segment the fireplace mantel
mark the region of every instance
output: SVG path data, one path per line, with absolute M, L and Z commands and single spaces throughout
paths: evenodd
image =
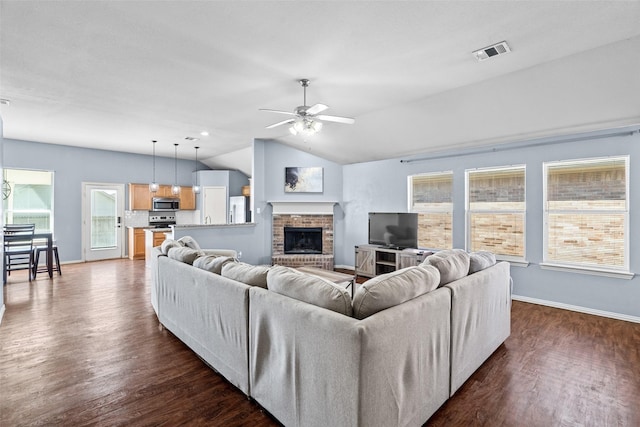
M 307 202 L 291 202 L 269 201 L 273 208 L 272 213 L 274 215 L 286 214 L 301 215 L 333 215 L 334 204 L 335 205 L 339 203 L 337 201 Z

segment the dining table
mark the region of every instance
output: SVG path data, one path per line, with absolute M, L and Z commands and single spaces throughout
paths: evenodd
M 37 232 L 33 234 L 33 240 L 46 240 L 46 254 L 47 252 L 46 263 L 47 271 L 49 275 L 49 278 L 53 278 L 53 234 L 50 232 Z M 6 283 L 6 271 L 3 271 L 3 278 Z

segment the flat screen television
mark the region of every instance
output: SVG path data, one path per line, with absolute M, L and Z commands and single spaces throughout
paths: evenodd
M 418 213 L 401 213 L 369 212 L 369 227 L 368 240 L 369 244 L 380 245 L 387 247 L 400 249 L 409 248 L 417 248 Z

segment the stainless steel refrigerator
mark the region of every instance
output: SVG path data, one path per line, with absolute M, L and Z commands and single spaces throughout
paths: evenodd
M 229 223 L 241 223 L 250 222 L 251 220 L 250 216 L 251 216 L 250 210 L 249 197 L 241 196 L 234 196 L 229 198 L 230 202 L 229 205 Z

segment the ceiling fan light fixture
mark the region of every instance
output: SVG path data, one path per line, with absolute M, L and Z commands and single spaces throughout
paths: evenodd
M 289 129 L 292 134 L 296 135 L 299 133 L 309 136 L 313 135 L 321 131 L 323 125 L 321 122 L 307 118 L 301 118 L 303 119 L 296 120 L 293 124 Z

